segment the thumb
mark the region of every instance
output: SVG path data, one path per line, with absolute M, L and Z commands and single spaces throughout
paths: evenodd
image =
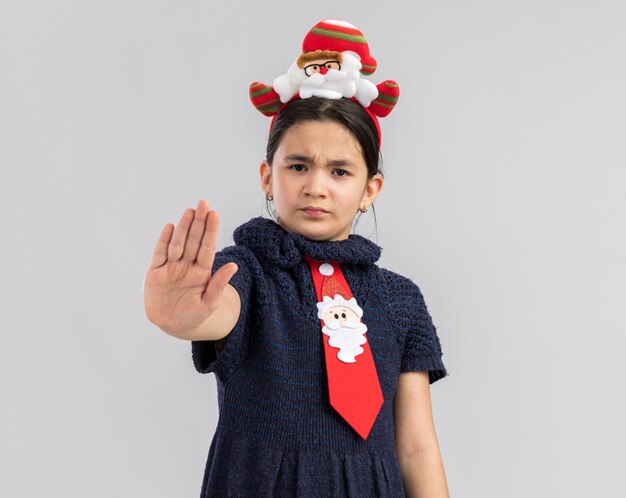
M 202 298 L 204 303 L 211 308 L 215 308 L 217 302 L 218 304 L 221 295 L 232 277 L 238 270 L 238 266 L 234 263 L 231 262 L 224 265 L 213 274 L 209 282 Z

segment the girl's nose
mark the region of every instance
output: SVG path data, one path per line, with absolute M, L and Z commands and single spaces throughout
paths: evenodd
M 319 72 L 323 75 L 325 75 L 328 71 L 329 70 L 325 67 L 327 66 L 321 66 Z
M 307 175 L 307 179 L 304 187 L 304 191 L 305 195 L 310 196 L 317 197 L 326 195 L 326 187 L 325 182 L 324 171 L 320 169 L 321 170 L 313 170 Z

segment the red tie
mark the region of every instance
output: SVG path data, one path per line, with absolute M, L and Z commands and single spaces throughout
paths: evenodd
M 305 255 L 305 259 L 310 267 L 318 301 L 318 316 L 321 320 L 330 398 L 330 403 L 337 411 L 356 431 L 363 439 L 367 438 L 384 401 L 375 365 L 369 343 L 366 338 L 366 326 L 361 322 L 362 310 L 356 302 L 337 262 L 319 262 Z

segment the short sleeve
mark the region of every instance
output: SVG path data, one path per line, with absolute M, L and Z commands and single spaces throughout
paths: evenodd
M 401 337 L 402 349 L 400 368 L 400 372 L 421 371 L 428 371 L 430 384 L 448 375 L 442 359 L 442 348 L 437 332 L 420 289 L 414 282 L 407 278 L 388 270 L 383 270 L 387 280 L 386 291 L 386 298 L 391 306 L 391 315 L 395 318 L 400 329 L 403 339 Z
M 238 269 L 229 282 L 238 292 L 241 303 L 240 317 L 234 327 L 225 340 L 215 341 L 209 340 L 191 341 L 192 347 L 192 359 L 196 370 L 200 373 L 214 373 L 222 382 L 226 382 L 237 369 L 245 356 L 247 344 L 247 332 L 249 321 L 251 296 L 253 281 L 250 260 L 250 255 L 246 254 L 245 249 L 235 246 L 230 246 L 216 254 L 213 267 L 213 273 L 227 263 L 232 262 L 237 263 Z M 225 341 L 225 346 L 218 352 L 216 345 Z
M 428 371 L 430 384 L 448 375 L 442 360 L 442 349 L 438 335 L 420 289 L 413 283 L 413 293 L 410 294 L 414 311 L 405 338 L 401 362 L 400 372 L 419 371 Z

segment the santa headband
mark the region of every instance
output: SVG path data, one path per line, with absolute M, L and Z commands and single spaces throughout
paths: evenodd
M 277 77 L 271 86 L 257 81 L 250 85 L 249 96 L 255 108 L 263 114 L 272 118 L 270 130 L 279 112 L 291 101 L 299 98 L 304 99 L 315 96 L 333 99 L 348 98 L 357 102 L 364 108 L 375 124 L 381 143 L 381 129 L 377 118 L 387 116 L 396 105 L 399 95 L 399 86 L 395 81 L 387 80 L 377 85 L 362 77 L 372 75 L 377 67 L 377 62 L 370 54 L 369 47 L 363 33 L 354 26 L 344 21 L 330 19 L 319 22 L 308 32 L 303 41 L 302 52 L 289 68 L 286 74 Z

